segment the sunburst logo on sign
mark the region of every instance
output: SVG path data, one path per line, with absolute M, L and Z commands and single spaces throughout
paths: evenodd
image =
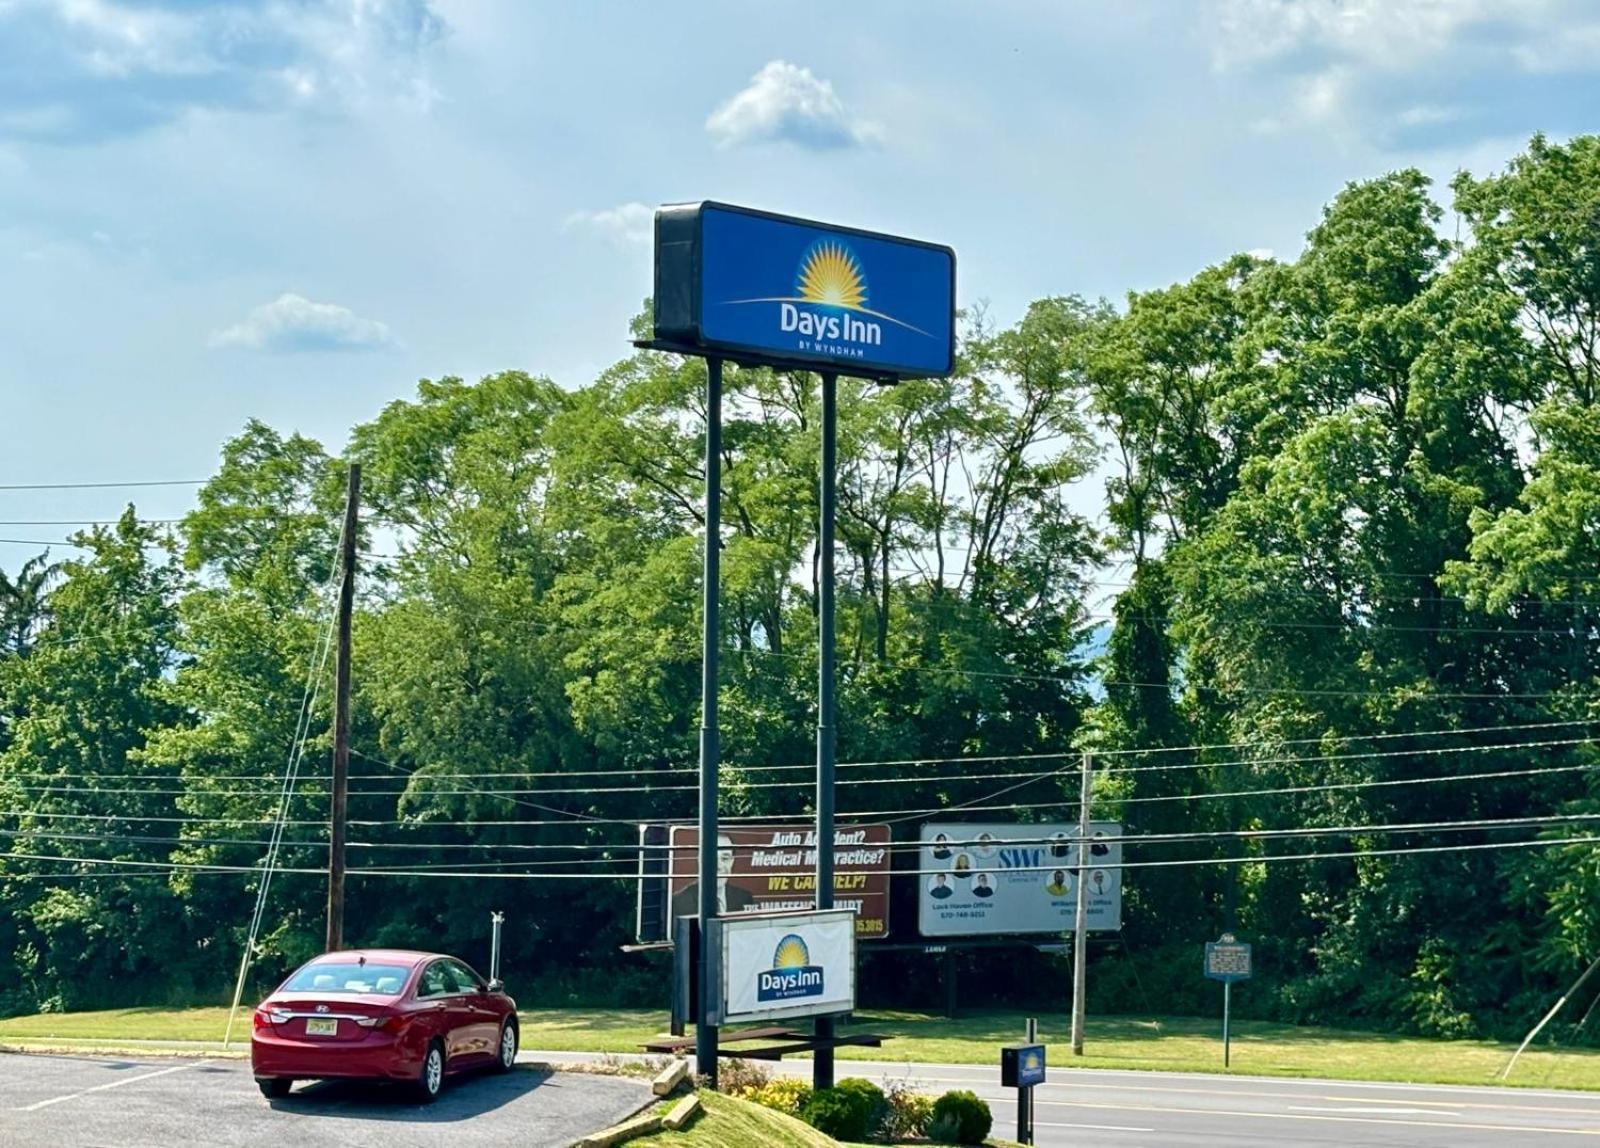
M 809 948 L 801 935 L 791 933 L 783 936 L 775 947 L 772 968 L 760 970 L 757 980 L 757 999 L 762 1002 L 773 1002 L 822 995 L 824 978 L 823 968 L 811 966 Z
M 813 354 L 865 358 L 872 349 L 883 347 L 886 324 L 932 338 L 927 332 L 869 306 L 869 283 L 862 260 L 847 242 L 836 238 L 816 239 L 804 252 L 795 271 L 794 294 L 724 300 L 728 305 L 777 304 L 778 331 L 794 338 L 794 349 Z
M 802 968 L 809 964 L 809 951 L 803 939 L 795 934 L 789 934 L 782 939 L 776 949 L 774 957 L 774 968 Z
M 814 245 L 803 260 L 798 277 L 798 294 L 801 301 L 827 306 L 866 310 L 867 288 L 864 272 L 854 254 L 841 243 L 824 241 Z

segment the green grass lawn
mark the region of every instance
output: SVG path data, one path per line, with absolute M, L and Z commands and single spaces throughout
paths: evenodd
M 1392 1081 L 1491 1084 L 1512 1053 L 1512 1046 L 1490 1041 L 1440 1041 L 1245 1021 L 1234 1024 L 1231 1070 L 1236 1073 Z M 1090 1017 L 1087 1028 L 1085 1058 L 1070 1057 L 1065 1016 L 1040 1016 L 1040 1038 L 1050 1044 L 1050 1060 L 1057 1066 L 1221 1072 L 1220 1022 L 1211 1019 L 1175 1018 Z M 221 1041 L 228 1010 L 218 1007 L 191 1009 L 143 1008 L 67 1014 L 45 1014 L 0 1020 L 0 1044 L 28 1047 L 137 1047 L 143 1041 Z M 841 1031 L 870 1031 L 891 1037 L 881 1049 L 843 1049 L 839 1058 L 946 1063 L 998 1063 L 998 1045 L 1021 1039 L 1025 1014 L 990 1012 L 951 1019 L 917 1012 L 862 1012 Z M 666 1014 L 653 1010 L 549 1009 L 522 1012 L 524 1048 L 558 1051 L 639 1052 L 641 1044 L 666 1030 Z M 1600 1050 L 1535 1047 L 1521 1058 L 1510 1084 L 1600 1090 Z M 249 1011 L 242 1008 L 233 1028 L 235 1042 L 248 1041 Z
M 788 1148 L 838 1148 L 839 1142 L 815 1130 L 797 1119 L 761 1106 L 704 1090 L 700 1095 L 706 1109 L 685 1129 L 680 1133 L 665 1132 L 628 1142 L 636 1148 Z

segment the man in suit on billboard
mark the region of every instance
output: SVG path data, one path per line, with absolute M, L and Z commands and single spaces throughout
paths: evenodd
M 734 847 L 732 839 L 719 833 L 717 855 L 717 911 L 719 915 L 742 912 L 756 905 L 756 897 L 746 889 L 728 882 L 734 867 Z M 688 883 L 672 897 L 672 916 L 697 916 L 699 911 L 698 881 Z

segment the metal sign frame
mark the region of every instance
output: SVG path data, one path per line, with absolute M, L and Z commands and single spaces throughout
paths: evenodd
M 719 1026 L 750 1021 L 795 1019 L 809 1017 L 846 1015 L 854 1010 L 857 984 L 856 945 L 853 910 L 828 909 L 801 912 L 714 917 L 706 922 L 703 949 L 714 979 L 713 994 L 708 1004 L 713 1023 Z M 733 933 L 775 924 L 799 930 L 809 924 L 829 924 L 841 921 L 847 922 L 847 1005 L 804 1003 L 746 1010 L 735 1013 L 729 1011 L 730 941 Z
M 744 365 L 839 373 L 854 377 L 884 381 L 947 376 L 953 371 L 956 339 L 955 311 L 956 255 L 952 247 L 909 238 L 707 200 L 661 206 L 655 216 L 655 233 L 653 338 L 638 345 L 652 349 L 696 356 L 716 356 Z M 924 369 L 865 358 L 859 359 L 798 351 L 774 352 L 771 348 L 706 336 L 704 332 L 704 219 L 708 210 L 860 239 L 921 250 L 942 256 L 948 261 L 949 297 L 951 313 L 942 369 Z

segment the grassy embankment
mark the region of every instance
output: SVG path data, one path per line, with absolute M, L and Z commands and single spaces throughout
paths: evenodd
M 703 1091 L 700 1096 L 706 1109 L 688 1128 L 678 1133 L 665 1132 L 629 1142 L 631 1148 L 850 1148 L 790 1116 L 750 1103 Z M 1010 1145 L 1014 1142 L 991 1139 L 988 1144 L 998 1146 Z
M 1234 1025 L 1232 1069 L 1234 1073 L 1413 1082 L 1492 1084 L 1514 1049 L 1493 1041 L 1444 1041 L 1240 1021 Z M 1221 1072 L 1219 1022 L 1194 1018 L 1089 1018 L 1084 1059 L 1075 1062 L 1067 1055 L 1064 1017 L 1041 1017 L 1040 1037 L 1052 1046 L 1051 1062 L 1058 1066 Z M 226 1008 L 176 1009 L 148 1008 L 69 1014 L 48 1014 L 0 1020 L 0 1045 L 40 1048 L 150 1048 L 155 1041 L 207 1042 L 183 1047 L 194 1052 L 218 1047 L 226 1020 Z M 853 1027 L 893 1037 L 879 1050 L 841 1050 L 840 1059 L 997 1064 L 999 1044 L 1018 1040 L 1024 1024 L 1022 1013 L 983 1013 L 951 1019 L 919 1012 L 859 1013 Z M 559 1009 L 522 1012 L 524 1048 L 556 1051 L 639 1052 L 641 1043 L 665 1030 L 665 1015 L 656 1011 Z M 1600 1050 L 1536 1047 L 1521 1058 L 1510 1084 L 1600 1090 Z M 248 1041 L 250 1018 L 242 1009 L 233 1027 L 236 1045 Z

